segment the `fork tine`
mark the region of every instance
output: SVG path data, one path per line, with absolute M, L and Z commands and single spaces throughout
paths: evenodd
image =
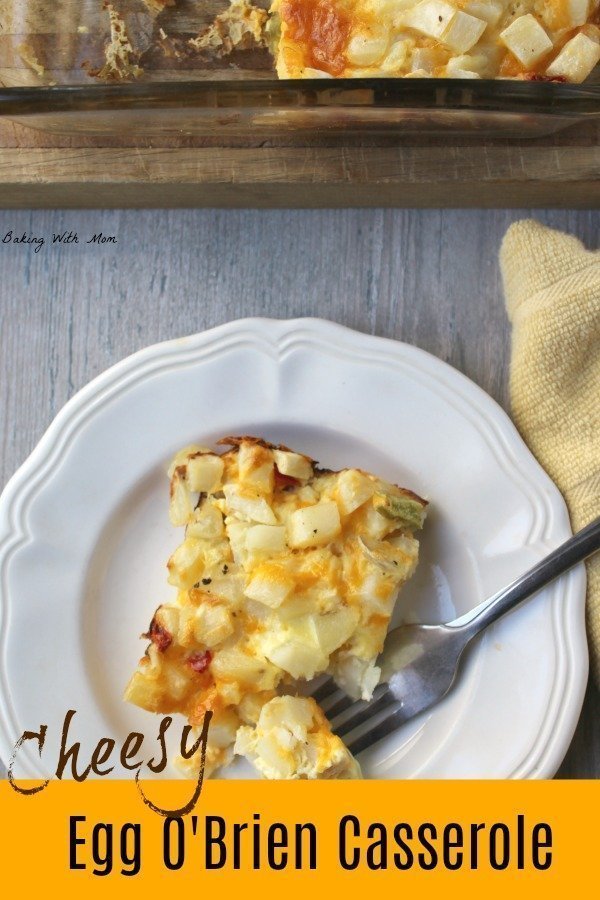
M 353 698 L 345 694 L 330 706 L 325 708 L 324 711 L 327 717 L 330 721 L 334 719 L 357 704 L 362 703 L 362 701 L 357 701 Z
M 357 719 L 366 720 L 367 716 L 370 718 L 374 702 L 380 699 L 381 695 L 386 691 L 386 685 L 377 685 L 374 690 L 372 697 L 369 701 L 359 700 L 354 699 L 345 694 L 339 699 L 334 702 L 329 708 L 325 707 L 326 715 L 330 722 L 338 718 L 346 712 L 353 710 L 352 717 Z M 347 718 L 343 720 L 344 733 L 347 733 L 352 728 L 346 728 L 346 723 L 351 720 Z
M 319 705 L 327 699 L 335 694 L 339 689 L 333 679 L 329 676 L 311 695 Z
M 350 705 L 355 708 L 351 715 L 343 720 L 338 726 L 334 728 L 334 732 L 341 737 L 351 732 L 360 725 L 365 724 L 398 702 L 385 685 L 380 685 L 375 691 L 373 697 L 370 701 L 360 701 Z
M 400 708 L 387 715 L 376 725 L 372 728 L 349 740 L 345 741 L 347 747 L 355 756 L 364 750 L 373 745 L 398 729 L 412 716 L 408 715 Z

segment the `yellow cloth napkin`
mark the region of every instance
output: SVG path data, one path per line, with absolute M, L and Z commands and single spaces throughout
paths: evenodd
M 531 450 L 562 492 L 568 505 L 573 530 L 579 530 L 600 514 L 600 251 L 590 252 L 574 237 L 557 232 L 531 220 L 515 222 L 509 229 L 502 243 L 500 258 L 508 314 L 513 326 L 510 383 L 511 402 L 514 421 Z M 600 554 L 588 561 L 587 623 L 593 672 L 600 686 Z

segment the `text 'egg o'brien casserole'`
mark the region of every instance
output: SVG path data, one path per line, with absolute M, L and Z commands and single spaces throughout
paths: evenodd
M 185 526 L 185 537 L 168 562 L 169 581 L 177 591 L 172 601 L 157 608 L 147 633 L 148 647 L 126 689 L 126 699 L 154 713 L 182 713 L 193 727 L 201 727 L 205 711 L 212 711 L 206 754 L 206 773 L 229 763 L 235 754 L 246 756 L 266 778 L 360 777 L 360 769 L 313 699 L 298 695 L 298 687 L 321 673 L 330 673 L 345 692 L 356 698 L 370 699 L 381 674 L 377 664 L 399 590 L 416 569 L 419 545 L 413 534 L 423 525 L 427 503 L 417 495 L 358 469 L 324 470 L 306 456 L 252 437 L 230 438 L 218 442 L 231 448 L 220 454 L 199 446 L 187 447 L 177 454 L 170 468 L 170 518 L 174 526 Z M 184 772 L 192 776 L 199 759 L 178 762 Z

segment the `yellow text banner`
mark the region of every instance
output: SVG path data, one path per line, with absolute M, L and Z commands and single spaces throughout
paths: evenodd
M 288 900 L 333 892 L 366 900 L 377 891 L 386 896 L 409 889 L 430 897 L 452 889 L 467 897 L 508 898 L 537 896 L 552 897 L 594 888 L 599 847 L 600 782 L 389 781 L 337 782 L 207 782 L 193 811 L 184 817 L 163 816 L 149 809 L 133 781 L 94 780 L 83 783 L 51 781 L 45 789 L 29 796 L 17 793 L 7 782 L 0 783 L 3 872 L 5 886 L 23 896 L 41 896 L 49 890 L 61 896 L 146 898 L 165 888 L 181 896 L 218 891 L 220 896 L 276 894 Z M 165 810 L 182 807 L 194 791 L 192 782 L 146 782 L 142 788 L 155 805 Z

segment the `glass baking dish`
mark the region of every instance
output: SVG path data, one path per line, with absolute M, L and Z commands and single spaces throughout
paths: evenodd
M 450 133 L 480 137 L 535 137 L 600 118 L 600 85 L 593 79 L 581 85 L 528 81 L 395 78 L 278 81 L 267 49 L 234 50 L 229 56 L 181 53 L 181 49 L 227 6 L 226 0 L 181 0 L 156 16 L 149 8 L 154 0 L 112 0 L 124 22 L 141 71 L 128 79 L 109 83 L 98 77 L 110 36 L 109 17 L 102 0 L 0 0 L 0 114 L 26 125 L 53 132 L 104 135 L 147 135 L 174 134 L 218 138 L 309 140 L 338 136 L 387 135 L 396 139 Z

